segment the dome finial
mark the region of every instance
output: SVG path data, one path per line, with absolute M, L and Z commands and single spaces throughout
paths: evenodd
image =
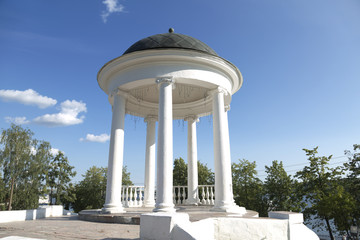
M 169 33 L 173 33 L 174 32 L 174 28 L 169 28 Z

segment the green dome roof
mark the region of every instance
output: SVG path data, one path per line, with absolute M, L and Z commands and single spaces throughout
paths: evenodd
M 204 43 L 199 40 L 189 36 L 171 32 L 174 31 L 170 29 L 169 33 L 159 34 L 147 37 L 135 43 L 129 48 L 124 52 L 124 55 L 132 52 L 148 50 L 153 49 L 169 49 L 173 48 L 178 49 L 186 49 L 204 52 L 213 55 L 218 56 L 214 50 Z

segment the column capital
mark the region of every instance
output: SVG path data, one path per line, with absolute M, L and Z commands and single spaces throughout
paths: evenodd
M 160 84 L 163 83 L 171 83 L 171 84 L 175 83 L 175 79 L 174 81 L 173 77 L 161 77 L 156 79 L 156 83 Z
M 113 90 L 112 90 L 110 94 L 110 97 L 112 97 L 116 95 L 120 95 L 126 98 L 128 97 L 129 93 L 122 90 L 118 88 L 117 88 Z
M 149 115 L 144 118 L 144 122 L 156 122 L 158 120 L 157 116 L 153 115 Z
M 176 85 L 175 86 L 175 81 L 173 77 L 161 77 L 156 79 L 156 83 L 158 84 L 158 88 L 161 84 L 165 83 L 169 83 L 167 84 L 172 85 L 172 89 L 175 89 Z
M 199 122 L 199 118 L 195 115 L 189 115 L 185 117 L 184 120 L 185 121 L 194 121 Z
M 213 89 L 207 92 L 208 95 L 213 95 L 217 93 L 222 93 L 226 96 L 230 94 L 229 93 L 225 88 L 221 87 L 217 87 L 216 89 Z

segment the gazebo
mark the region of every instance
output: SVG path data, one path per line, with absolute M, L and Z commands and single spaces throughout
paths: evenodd
M 98 73 L 97 80 L 103 91 L 108 95 L 112 108 L 112 120 L 105 205 L 103 209 L 103 213 L 119 213 L 124 211 L 121 201 L 121 193 L 124 144 L 124 132 L 125 114 L 142 117 L 147 124 L 145 167 L 145 178 L 144 207 L 154 207 L 153 212 L 174 212 L 173 195 L 173 119 L 182 119 L 187 121 L 188 127 L 187 157 L 188 165 L 188 197 L 187 204 L 196 205 L 198 181 L 197 176 L 197 144 L 196 123 L 199 117 L 213 115 L 214 168 L 215 172 L 215 202 L 212 210 L 217 211 L 245 213 L 245 208 L 237 206 L 234 202 L 232 191 L 231 162 L 227 111 L 230 109 L 231 96 L 240 89 L 243 81 L 240 71 L 233 64 L 217 55 L 215 51 L 204 43 L 190 36 L 174 33 L 173 29 L 169 29 L 169 33 L 159 34 L 145 38 L 135 43 L 123 53 L 123 55 L 110 61 L 103 66 Z M 157 153 L 156 170 L 157 174 L 156 197 L 155 203 L 155 141 L 157 146 Z M 155 140 L 156 122 L 158 120 L 158 138 Z

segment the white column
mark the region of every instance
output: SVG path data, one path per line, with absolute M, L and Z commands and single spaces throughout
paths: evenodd
M 174 212 L 175 210 L 173 202 L 173 158 L 173 131 L 172 120 L 173 122 L 172 113 L 172 92 L 174 80 L 171 78 L 160 78 L 155 81 L 159 84 L 159 102 L 158 125 L 157 157 L 157 188 L 155 209 L 152 211 L 159 212 Z
M 231 189 L 230 187 L 231 194 L 230 198 L 233 203 L 233 205 L 235 205 L 235 201 L 233 195 L 232 177 L 231 164 L 231 158 L 230 141 L 229 131 L 228 120 L 228 111 L 230 111 L 230 105 L 228 105 L 224 107 L 225 111 L 225 115 L 224 113 L 225 119 L 224 118 L 225 128 L 224 126 L 226 135 L 225 139 L 229 142 L 226 145 L 228 149 L 226 151 L 230 152 L 229 153 L 230 159 L 229 164 L 230 164 L 229 168 L 230 172 L 230 177 Z
M 112 120 L 111 133 L 109 155 L 108 165 L 107 180 L 106 197 L 104 206 L 102 210 L 105 213 L 117 213 L 124 212 L 121 201 L 122 177 L 123 158 L 124 142 L 124 129 L 125 113 L 126 93 L 123 92 L 117 89 L 112 93 L 114 100 L 113 107 Z
M 196 122 L 199 120 L 194 116 L 189 116 L 183 120 L 188 121 L 188 129 L 187 148 L 188 170 L 188 195 L 187 204 L 193 205 L 197 205 L 198 199 L 198 177 L 197 154 L 197 143 L 196 126 Z
M 143 206 L 146 207 L 154 207 L 155 205 L 155 149 L 155 138 L 156 122 L 156 118 L 153 116 L 149 116 L 144 119 L 144 120 L 147 124 L 146 146 L 145 165 L 145 180 L 144 199 Z
M 227 92 L 223 88 L 219 88 L 212 92 L 213 98 L 213 127 L 214 149 L 215 182 L 215 204 L 213 210 L 218 211 L 244 213 L 246 210 L 235 205 L 233 198 L 232 189 L 231 159 L 230 150 L 229 132 L 228 125 L 227 113 L 225 109 L 224 101 L 224 97 Z

